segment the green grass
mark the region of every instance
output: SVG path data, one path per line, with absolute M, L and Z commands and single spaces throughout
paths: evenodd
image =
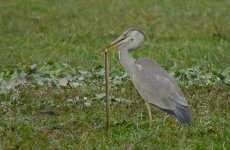
M 223 70 L 230 66 L 230 2 L 226 0 L 194 1 L 167 0 L 163 1 L 142 1 L 136 0 L 122 1 L 68 0 L 64 1 L 42 0 L 1 0 L 0 7 L 0 79 L 8 80 L 15 70 L 22 71 L 27 69 L 29 76 L 33 73 L 33 69 L 28 71 L 28 67 L 36 63 L 40 66 L 44 66 L 44 63 L 55 64 L 68 63 L 79 78 L 79 70 L 88 71 L 90 75 L 96 72 L 91 68 L 103 66 L 103 56 L 99 51 L 128 28 L 133 27 L 140 28 L 148 35 L 148 39 L 139 50 L 134 52 L 134 57 L 147 56 L 153 58 L 168 70 L 173 67 L 177 70 L 199 66 L 207 72 L 213 72 L 212 70 Z M 103 77 L 96 75 L 92 77 L 86 75 L 81 86 L 76 88 L 65 87 L 59 87 L 53 84 L 40 86 L 32 81 L 30 85 L 16 87 L 15 89 L 0 94 L 0 149 L 115 149 L 230 149 L 230 129 L 229 125 L 230 115 L 230 89 L 229 84 L 222 83 L 201 87 L 194 85 L 188 86 L 181 84 L 181 88 L 191 107 L 196 117 L 196 121 L 190 126 L 181 124 L 174 118 L 157 109 L 153 108 L 153 125 L 149 130 L 146 110 L 143 100 L 136 93 L 131 81 L 127 78 L 120 84 L 111 83 L 111 97 L 125 99 L 130 102 L 120 102 L 114 101 L 111 106 L 111 126 L 110 139 L 106 138 L 104 103 L 97 95 L 104 92 L 103 83 Z M 123 71 L 118 59 L 117 52 L 110 53 L 112 78 L 118 74 L 120 77 Z M 67 74 L 58 68 L 51 68 L 41 73 L 45 78 L 48 72 L 58 78 L 64 78 Z M 52 110 L 54 114 L 41 113 L 45 110 Z M 85 105 L 89 101 L 91 105 Z

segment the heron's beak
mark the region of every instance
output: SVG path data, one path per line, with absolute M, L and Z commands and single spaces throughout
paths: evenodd
M 127 41 L 127 38 L 126 37 L 122 37 L 122 36 L 118 38 L 114 41 L 108 46 L 104 49 L 101 51 L 105 51 L 108 52 L 115 48 L 116 48 Z

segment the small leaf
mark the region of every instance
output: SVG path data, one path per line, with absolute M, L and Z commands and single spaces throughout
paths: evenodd
M 34 64 L 29 67 L 32 69 L 32 70 L 36 68 L 37 64 Z
M 14 93 L 11 95 L 11 99 L 14 101 L 19 99 L 20 98 L 20 94 L 18 93 Z
M 70 103 L 74 102 L 74 99 L 70 99 L 72 98 L 68 99 L 67 98 L 67 102 L 71 102 Z
M 82 76 L 78 78 L 78 80 L 83 81 L 85 78 Z
M 112 101 L 117 102 L 126 103 L 130 103 L 130 101 L 124 98 L 112 98 Z
M 83 104 L 87 107 L 90 107 L 91 105 L 91 101 L 87 101 Z
M 96 99 L 101 99 L 105 97 L 107 95 L 104 93 L 99 93 L 101 94 L 96 94 Z
M 58 80 L 58 84 L 61 86 L 67 86 L 68 82 L 68 79 L 66 78 L 62 78 Z
M 76 82 L 69 82 L 69 85 L 73 88 L 75 88 L 81 85 L 80 83 Z

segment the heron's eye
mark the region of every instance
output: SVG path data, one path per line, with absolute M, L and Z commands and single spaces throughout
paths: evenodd
M 127 38 L 128 36 L 127 32 L 125 35 L 124 33 L 124 37 Z

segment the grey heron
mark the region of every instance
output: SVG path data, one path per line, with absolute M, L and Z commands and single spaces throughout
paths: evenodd
M 149 120 L 149 124 L 151 127 L 152 117 L 151 110 L 150 106 L 153 105 L 170 114 L 175 116 L 179 121 L 183 123 L 190 124 L 193 122 L 193 116 L 192 112 L 189 107 L 187 102 L 180 89 L 173 77 L 163 68 L 157 63 L 153 60 L 147 57 L 143 57 L 135 59 L 131 54 L 132 51 L 138 48 L 142 44 L 146 37 L 144 33 L 138 29 L 132 28 L 127 30 L 120 36 L 109 45 L 104 51 L 108 52 L 117 47 L 119 51 L 119 58 L 121 63 L 125 69 L 125 70 L 133 82 L 135 87 L 140 95 L 144 100 L 148 110 Z

